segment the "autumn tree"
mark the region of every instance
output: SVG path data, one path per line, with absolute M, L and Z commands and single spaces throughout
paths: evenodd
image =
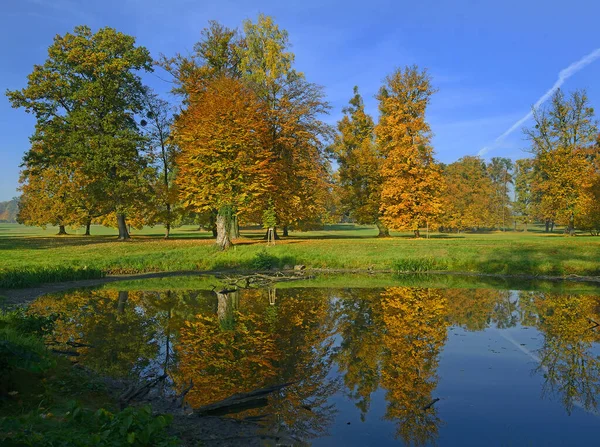
M 149 146 L 149 152 L 153 162 L 157 168 L 158 176 L 153 184 L 154 193 L 152 203 L 154 209 L 148 210 L 151 223 L 158 222 L 163 224 L 165 228 L 165 238 L 169 237 L 171 228 L 183 212 L 178 202 L 178 190 L 175 183 L 176 169 L 175 160 L 179 150 L 171 134 L 171 130 L 174 120 L 170 104 L 154 93 L 148 90 L 145 100 L 145 119 L 140 122 L 145 129 Z
M 341 195 L 341 204 L 343 212 L 360 224 L 378 225 L 379 237 L 389 236 L 389 231 L 383 223 L 380 216 L 382 179 L 381 174 L 382 158 L 375 142 L 373 120 L 365 111 L 362 98 L 355 85 L 354 94 L 348 106 L 343 109 L 344 116 L 338 123 L 334 142 L 330 148 L 338 164 L 338 176 Z
M 426 70 L 421 71 L 417 66 L 397 70 L 387 77 L 377 97 L 379 101 L 380 120 L 375 130 L 379 146 L 384 158 L 381 172 L 383 180 L 381 200 L 382 221 L 392 229 L 414 231 L 416 237 L 420 236 L 419 229 L 433 221 L 439 216 L 441 209 L 440 193 L 443 187 L 443 183 L 439 167 L 436 163 L 431 145 L 431 130 L 425 119 L 426 108 L 435 89 L 431 86 L 431 80 Z
M 502 157 L 493 157 L 487 165 L 487 169 L 492 185 L 491 209 L 494 217 L 496 228 L 502 228 L 504 232 L 506 228 L 506 222 L 511 216 L 511 211 L 509 193 L 509 185 L 513 184 L 513 175 L 512 173 L 514 166 L 510 159 Z
M 217 243 L 223 250 L 231 246 L 231 221 L 234 215 L 249 215 L 262 209 L 264 198 L 271 185 L 271 154 L 267 149 L 267 129 L 264 105 L 242 80 L 222 76 L 206 83 L 204 90 L 190 95 L 188 107 L 175 120 L 175 139 L 181 151 L 177 157 L 178 175 L 176 181 L 180 191 L 180 196 L 185 205 L 199 212 L 217 209 Z
M 142 174 L 147 166 L 142 152 L 144 140 L 134 117 L 143 110 L 143 86 L 137 71 L 151 71 L 151 58 L 146 48 L 136 46 L 134 38 L 107 27 L 94 33 L 87 26 L 77 26 L 74 31 L 63 36 L 57 35 L 48 50 L 48 57 L 43 65 L 36 65 L 28 78 L 28 86 L 21 90 L 8 91 L 7 95 L 13 107 L 22 108 L 36 117 L 36 126 L 31 142 L 41 144 L 43 151 L 29 151 L 24 159 L 28 166 L 41 169 L 76 162 L 89 183 L 96 184 L 97 199 L 116 215 L 119 229 L 119 239 L 128 239 L 126 216 L 131 210 L 131 200 L 144 191 L 145 181 Z
M 518 218 L 525 226 L 524 231 L 527 231 L 527 224 L 532 223 L 534 214 L 535 198 L 533 190 L 535 178 L 534 174 L 534 160 L 526 158 L 515 161 L 515 172 L 514 176 L 515 188 L 515 199 L 513 205 L 515 213 L 515 218 Z
M 468 229 L 484 228 L 491 226 L 492 220 L 491 204 L 494 188 L 491 180 L 487 173 L 485 163 L 481 158 L 473 156 L 466 156 L 444 167 L 443 174 L 445 186 L 442 198 L 444 213 L 440 221 L 444 229 L 462 231 Z
M 597 150 L 595 144 L 598 130 L 594 115 L 585 91 L 575 91 L 567 99 L 560 89 L 554 93 L 549 107 L 533 111 L 534 127 L 523 130 L 531 144 L 530 150 L 533 154 L 535 175 L 534 194 L 539 196 L 538 217 L 553 220 L 566 226 L 569 233 L 573 235 L 578 218 L 585 215 L 589 210 L 590 201 L 589 196 L 595 176 L 595 172 L 592 161 Z
M 58 235 L 66 235 L 66 226 L 75 224 L 78 220 L 77 211 L 70 199 L 73 195 L 73 184 L 65 170 L 49 168 L 35 174 L 31 173 L 22 174 L 21 179 L 22 185 L 19 189 L 22 193 L 17 220 L 21 224 L 44 227 L 51 225 L 59 227 Z

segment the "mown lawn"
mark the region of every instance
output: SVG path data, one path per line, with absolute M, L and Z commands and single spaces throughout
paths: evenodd
M 282 267 L 286 265 L 302 264 L 314 268 L 358 268 L 391 269 L 405 271 L 424 271 L 435 270 L 524 275 L 600 275 L 600 238 L 584 235 L 566 237 L 560 233 L 546 234 L 537 230 L 526 232 L 502 232 L 459 234 L 431 234 L 429 239 L 413 239 L 410 234 L 393 234 L 391 238 L 377 239 L 375 228 L 353 225 L 341 225 L 331 226 L 322 231 L 292 232 L 289 237 L 270 247 L 262 240 L 262 230 L 242 230 L 242 237 L 231 250 L 224 252 L 217 250 L 209 233 L 188 226 L 175 229 L 170 240 L 162 239 L 162 228 L 156 227 L 132 232 L 132 241 L 118 243 L 115 230 L 93 226 L 91 237 L 82 236 L 83 230 L 68 236 L 55 236 L 56 229 L 50 228 L 45 230 L 9 224 L 0 224 L 0 287 L 22 287 L 39 283 L 93 277 L 109 274 L 186 270 L 216 270 L 232 268 L 253 269 L 267 265 Z

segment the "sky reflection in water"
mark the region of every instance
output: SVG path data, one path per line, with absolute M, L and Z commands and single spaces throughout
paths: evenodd
M 150 376 L 167 370 L 171 387 L 179 391 L 193 380 L 194 385 L 187 397 L 189 405 L 198 407 L 239 393 L 283 382 L 295 382 L 266 406 L 231 415 L 240 418 L 264 415 L 265 430 L 283 429 L 308 445 L 574 445 L 594 442 L 600 422 L 597 410 L 600 381 L 598 296 L 482 289 L 442 289 L 407 287 L 393 287 L 382 289 L 335 289 L 315 288 L 244 290 L 224 295 L 205 291 L 152 292 L 105 290 L 85 290 L 41 298 L 32 304 L 29 312 L 58 315 L 56 329 L 48 341 L 78 350 L 78 363 L 112 377 Z

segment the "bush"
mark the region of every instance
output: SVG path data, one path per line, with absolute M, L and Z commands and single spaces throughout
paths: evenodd
M 18 417 L 0 418 L 0 442 L 6 446 L 33 445 L 41 447 L 62 446 L 135 447 L 150 446 L 163 447 L 180 445 L 178 439 L 168 435 L 166 429 L 171 421 L 171 416 L 153 416 L 149 407 L 136 408 L 131 406 L 120 412 L 114 414 L 104 409 L 93 411 L 82 408 L 79 404 L 71 403 L 69 411 L 62 417 L 48 413 L 44 414 L 37 412 Z
M 268 270 L 277 265 L 279 261 L 277 257 L 268 253 L 265 249 L 255 254 L 251 261 L 251 267 L 256 270 Z

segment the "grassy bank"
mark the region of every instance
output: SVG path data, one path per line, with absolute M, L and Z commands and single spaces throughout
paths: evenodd
M 547 275 L 558 276 L 577 275 L 600 276 L 600 238 L 584 235 L 566 237 L 559 233 L 547 234 L 538 231 L 461 234 L 431 234 L 429 239 L 414 240 L 410 234 L 394 234 L 389 239 L 377 239 L 375 228 L 346 225 L 328 227 L 325 231 L 296 232 L 269 248 L 262 240 L 262 230 L 242 231 L 242 237 L 231 250 L 224 252 L 217 250 L 208 232 L 199 232 L 190 226 L 176 229 L 171 240 L 161 239 L 162 229 L 156 228 L 133 232 L 133 240 L 126 242 L 116 242 L 113 230 L 93 227 L 94 237 L 75 235 L 58 237 L 53 235 L 55 229 L 41 230 L 3 223 L 0 227 L 0 250 L 2 257 L 0 268 L 0 288 L 25 287 L 47 282 L 100 277 L 105 274 L 116 274 L 186 270 L 255 269 L 300 264 L 313 268 L 348 269 L 386 269 L 422 272 L 432 270 L 519 275 Z
M 179 446 L 178 440 L 167 433 L 166 429 L 170 420 L 169 416 L 153 416 L 149 407 L 129 407 L 121 410 L 102 380 L 81 368 L 75 368 L 67 358 L 52 352 L 45 344 L 47 335 L 51 333 L 54 322 L 53 318 L 30 315 L 20 309 L 10 312 L 0 312 L 0 444 L 4 446 L 101 446 Z

